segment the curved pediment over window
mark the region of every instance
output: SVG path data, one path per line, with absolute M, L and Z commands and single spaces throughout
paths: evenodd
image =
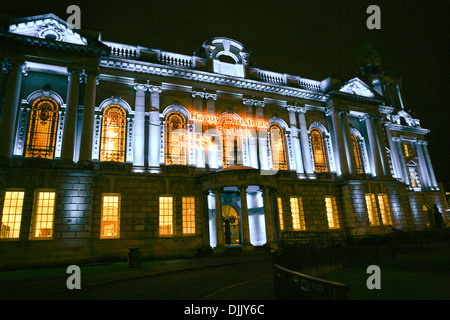
M 230 38 L 220 37 L 216 37 L 204 42 L 202 46 L 205 51 L 206 58 L 211 61 L 212 70 L 213 72 L 227 75 L 241 77 L 245 77 L 245 69 L 248 64 L 248 59 L 251 53 L 246 47 L 239 42 Z

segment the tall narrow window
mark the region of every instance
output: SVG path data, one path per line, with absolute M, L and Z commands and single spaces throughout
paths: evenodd
M 379 224 L 378 212 L 377 207 L 376 198 L 374 194 L 372 193 L 367 193 L 369 194 L 365 194 L 365 198 L 368 215 L 369 222 L 370 226 L 378 226 Z
M 357 172 L 360 174 L 363 174 L 364 172 L 363 163 L 362 159 L 360 146 L 357 138 L 352 132 L 351 135 L 353 145 L 353 149 L 356 161 L 357 168 Z
M 412 152 L 410 143 L 408 142 L 403 142 L 403 148 L 405 157 L 410 157 L 412 156 Z
M 104 161 L 125 162 L 126 131 L 126 112 L 120 105 L 110 105 L 104 109 L 103 113 L 101 138 L 100 161 Z
M 173 198 L 170 196 L 161 196 L 163 197 L 159 197 L 159 235 L 160 235 L 166 236 L 173 235 Z
M 294 231 L 302 230 L 306 230 L 305 229 L 303 221 L 303 206 L 301 197 L 290 197 L 291 212 L 292 218 L 292 223 Z
M 59 107 L 55 100 L 48 97 L 43 97 L 36 100 L 32 105 L 26 143 L 25 153 L 25 157 L 54 159 L 55 145 L 57 131 L 59 112 Z
M 284 220 L 283 215 L 282 198 L 280 197 L 278 197 L 277 200 L 278 209 L 279 217 L 280 230 L 283 231 L 284 229 Z
M 186 126 L 186 119 L 181 113 L 177 112 L 172 112 L 167 115 L 166 120 L 165 126 L 166 138 L 166 148 L 165 152 L 166 162 L 167 165 L 186 165 L 186 147 L 187 143 Z
M 311 142 L 312 146 L 313 154 L 315 169 L 316 172 L 328 172 L 328 165 L 325 146 L 324 145 L 324 141 L 322 133 L 321 133 L 318 129 L 314 128 L 310 130 Z
M 411 186 L 414 188 L 420 188 L 420 184 L 416 170 L 414 167 L 408 167 L 408 169 L 410 177 Z
M 53 235 L 54 212 L 56 193 L 54 192 L 37 192 L 35 196 L 34 208 L 33 213 L 33 219 L 31 229 L 31 239 L 51 239 Z
M 378 200 L 380 208 L 383 225 L 392 225 L 391 215 L 390 210 L 390 208 L 387 196 L 386 194 L 378 194 Z
M 269 136 L 272 165 L 273 170 L 288 170 L 287 163 L 284 134 L 281 127 L 276 124 L 272 124 L 269 129 Z
M 24 191 L 5 191 L 5 198 L 3 206 L 1 224 L 0 239 L 15 239 L 19 238 L 20 229 L 24 196 Z
M 337 209 L 336 198 L 333 196 L 326 196 L 325 199 L 326 208 L 328 223 L 328 225 L 330 229 L 339 228 L 339 225 L 337 217 Z
M 195 234 L 195 197 L 191 196 L 192 197 L 183 197 L 182 200 L 182 220 L 183 234 Z
M 120 220 L 120 195 L 116 194 L 106 194 L 102 196 L 101 226 L 100 229 L 101 229 L 100 238 L 104 239 L 107 238 L 119 238 Z

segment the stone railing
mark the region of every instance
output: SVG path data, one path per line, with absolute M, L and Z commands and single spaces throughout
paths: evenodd
M 195 66 L 194 59 L 192 56 L 190 56 L 179 54 L 169 52 L 161 51 L 158 59 L 160 63 L 170 65 L 178 66 L 188 68 L 192 68 Z
M 127 58 L 138 58 L 140 54 L 140 49 L 136 46 L 132 46 L 111 42 L 106 42 L 102 42 L 109 47 L 110 47 L 112 56 Z
M 262 81 L 286 85 L 287 83 L 286 75 L 284 74 L 269 71 L 263 70 L 258 70 L 257 75 L 258 79 Z

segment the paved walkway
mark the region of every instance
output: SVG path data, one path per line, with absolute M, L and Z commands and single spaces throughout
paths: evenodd
M 121 281 L 149 277 L 153 277 L 164 274 L 202 268 L 206 268 L 243 263 L 251 261 L 267 261 L 271 259 L 270 254 L 260 251 L 256 251 L 251 253 L 233 256 L 219 255 L 186 259 L 168 260 L 162 260 L 143 262 L 140 268 L 130 268 L 126 262 L 122 262 L 107 264 L 80 265 L 81 271 L 81 288 L 96 286 Z M 60 268 L 11 271 L 0 273 L 0 299 L 5 300 L 32 299 L 37 299 L 60 292 L 64 292 L 68 290 L 66 283 L 71 274 L 66 272 L 67 267 L 60 267 Z

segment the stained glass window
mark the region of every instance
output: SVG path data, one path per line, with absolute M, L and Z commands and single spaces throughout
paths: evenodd
M 352 132 L 351 134 L 352 141 L 353 145 L 353 148 L 355 156 L 357 167 L 357 172 L 361 174 L 365 173 L 364 172 L 362 159 L 360 146 L 357 138 Z
M 272 166 L 273 170 L 288 170 L 287 163 L 284 133 L 280 126 L 276 124 L 272 124 L 269 129 L 270 146 L 271 150 Z
M 100 161 L 106 161 L 125 162 L 126 133 L 126 112 L 120 105 L 110 105 L 104 109 L 103 113 L 102 126 L 101 140 Z
M 187 142 L 186 133 L 186 119 L 181 113 L 177 112 L 172 112 L 167 115 L 166 120 L 165 128 L 166 136 L 166 148 L 165 152 L 167 165 L 186 165 L 186 148 Z
M 33 104 L 31 108 L 30 120 L 27 137 L 27 143 L 25 151 L 25 157 L 53 159 L 54 157 L 55 145 L 58 121 L 59 113 L 59 106 L 54 99 L 47 97 L 43 97 L 36 100 Z
M 324 140 L 322 134 L 318 129 L 314 128 L 310 130 L 311 142 L 312 146 L 313 154 L 315 169 L 316 172 L 328 172 L 328 168 L 326 152 L 324 144 Z

